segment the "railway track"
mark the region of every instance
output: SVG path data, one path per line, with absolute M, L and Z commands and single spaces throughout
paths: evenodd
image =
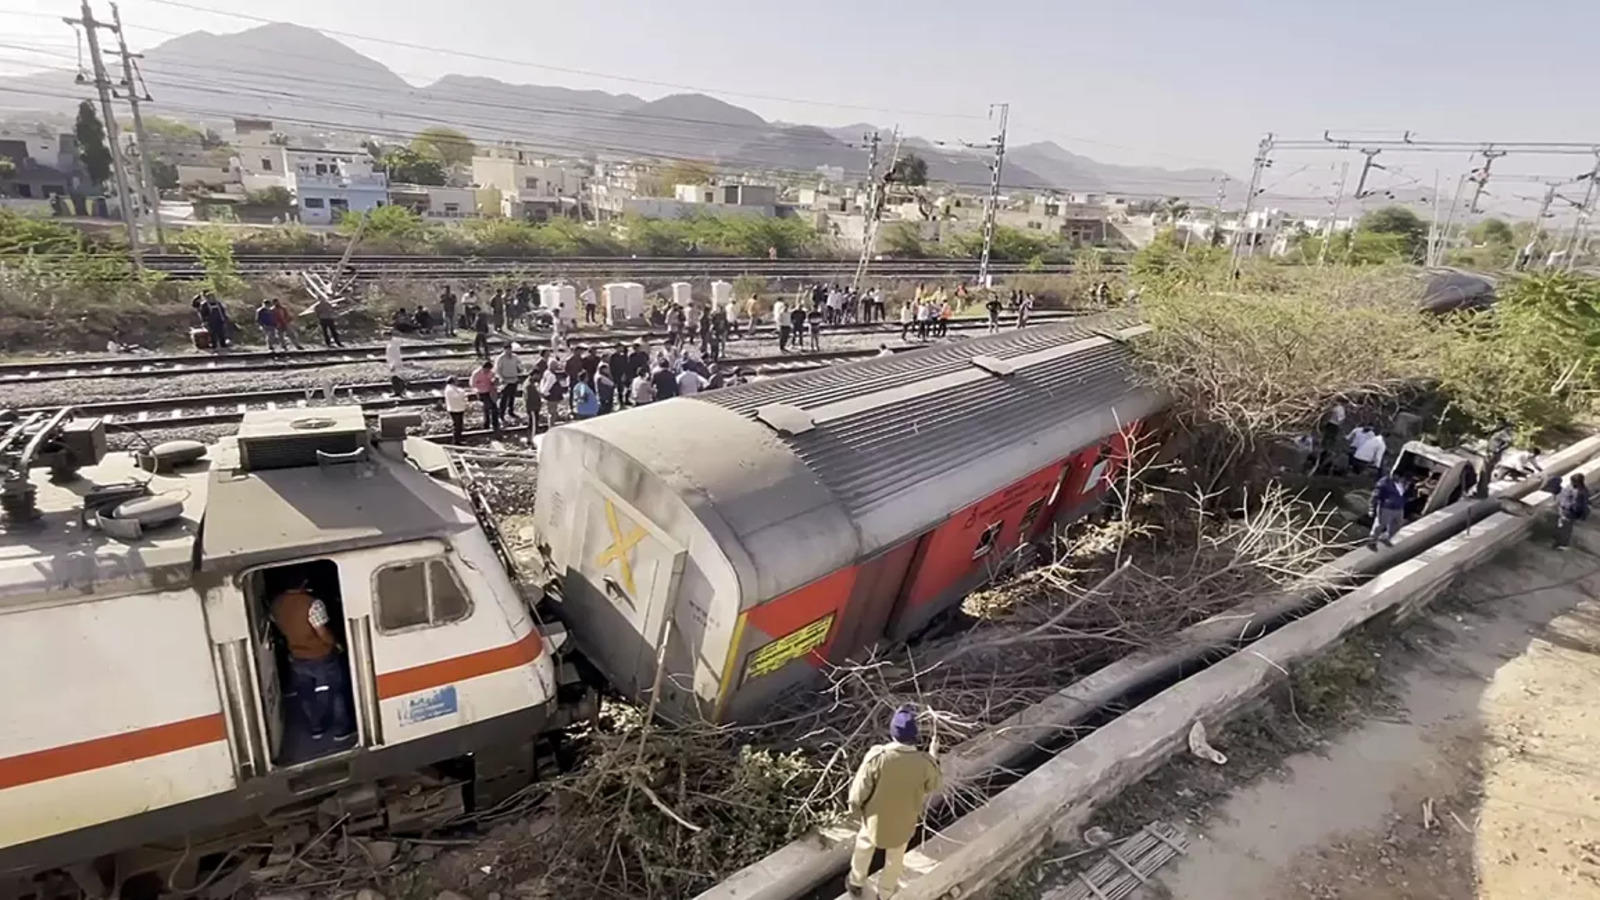
M 730 257 L 635 258 L 631 257 L 513 257 L 379 255 L 355 255 L 350 262 L 358 280 L 385 277 L 406 277 L 421 280 L 457 280 L 491 275 L 525 273 L 529 279 L 559 275 L 574 277 L 621 274 L 643 277 L 691 277 L 755 275 L 773 278 L 852 276 L 858 261 L 843 259 L 781 259 Z M 340 263 L 339 255 L 309 254 L 240 254 L 233 260 L 239 274 L 259 276 L 313 269 L 331 269 Z M 978 261 L 965 259 L 875 260 L 871 270 L 874 276 L 910 278 L 975 275 Z M 143 258 L 144 265 L 181 281 L 205 277 L 205 267 L 197 258 L 184 254 L 153 254 Z M 1024 263 L 991 263 L 990 270 L 1000 275 L 1022 272 L 1064 273 L 1072 270 L 1071 264 L 1032 265 Z
M 108 358 L 47 360 L 18 363 L 0 363 L 0 385 L 100 378 L 148 378 L 261 371 L 299 370 L 341 365 L 385 362 L 384 344 L 371 344 L 344 348 L 309 348 L 278 357 L 266 351 L 245 351 L 216 354 L 177 354 Z M 473 358 L 472 343 L 467 340 L 448 340 L 410 345 L 405 358 L 409 364 Z M 664 331 L 635 329 L 623 331 L 579 335 L 567 344 L 574 348 L 610 348 L 618 342 L 659 341 L 668 336 Z M 824 332 L 825 336 L 898 335 L 899 324 L 838 325 Z M 513 340 L 523 349 L 534 351 L 551 346 L 548 336 L 512 334 L 493 338 L 496 343 Z M 985 319 L 953 319 L 949 330 L 966 333 L 986 327 Z M 1063 312 L 1035 312 L 1030 321 L 1043 322 L 1071 316 Z M 757 327 L 756 335 L 773 340 L 776 330 L 769 326 Z M 1009 328 L 1014 318 L 1002 321 Z M 747 338 L 734 345 L 747 345 Z
M 440 405 L 445 377 L 410 380 L 404 396 L 394 396 L 389 382 L 371 382 L 313 388 L 272 389 L 151 398 L 119 399 L 76 404 L 74 408 L 82 415 L 100 417 L 108 427 L 133 430 L 225 424 L 239 421 L 249 411 L 294 408 L 312 409 L 337 403 L 358 402 L 369 415 L 402 408 Z M 761 366 L 768 374 L 775 375 L 806 371 L 839 362 L 872 357 L 880 351 L 872 349 L 823 352 L 800 355 L 743 357 L 736 360 L 742 367 Z M 46 407 L 20 408 L 20 414 L 43 411 Z M 898 349 L 914 349 L 910 344 Z

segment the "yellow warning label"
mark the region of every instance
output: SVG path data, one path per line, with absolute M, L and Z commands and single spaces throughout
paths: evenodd
M 748 657 L 744 676 L 746 680 L 772 673 L 791 661 L 801 657 L 825 643 L 835 616 L 830 614 L 822 618 L 754 650 Z

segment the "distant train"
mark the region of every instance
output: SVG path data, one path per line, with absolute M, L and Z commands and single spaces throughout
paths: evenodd
M 0 897 L 28 895 L 30 872 L 69 865 L 74 878 L 118 881 L 149 871 L 180 887 L 201 859 L 265 825 L 346 815 L 365 826 L 418 827 L 496 800 L 532 778 L 536 738 L 594 709 L 574 663 L 558 656 L 565 634 L 618 691 L 643 698 L 660 682 L 659 710 L 672 718 L 752 719 L 779 694 L 803 688 L 822 664 L 914 633 L 983 579 L 1010 550 L 1094 506 L 1133 434 L 1162 409 L 1162 398 L 1133 378 L 1126 341 L 1141 329 L 1131 318 L 1108 316 L 1034 327 L 667 401 L 553 429 L 541 439 L 533 531 L 548 601 L 533 606 L 520 591 L 496 522 L 439 447 L 419 439 L 374 437 L 356 406 L 249 413 L 235 438 L 162 456 L 105 452 L 103 428 L 65 416 L 0 423 L 7 522 L 0 545 L 0 811 Z M 326 603 L 346 661 L 357 733 L 351 745 L 318 749 L 285 704 L 284 639 L 271 624 L 269 605 L 276 592 L 304 582 Z

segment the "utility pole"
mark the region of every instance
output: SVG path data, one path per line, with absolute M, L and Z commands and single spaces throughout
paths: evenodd
M 877 170 L 880 133 L 875 130 L 864 136 L 868 144 L 867 200 L 863 224 L 862 250 L 858 260 L 858 265 L 851 282 L 851 290 L 856 291 L 864 277 L 875 245 L 876 225 L 879 207 L 879 190 L 877 178 Z
M 1440 171 L 1436 167 L 1433 189 L 1430 200 L 1431 212 L 1430 226 L 1425 255 L 1425 262 L 1431 265 L 1436 244 L 1438 240 L 1439 220 L 1439 195 Z
M 113 27 L 96 21 L 87 0 L 81 0 L 81 19 L 62 18 L 67 24 L 83 26 L 89 46 L 95 84 L 99 97 L 108 146 L 111 152 L 112 164 L 119 200 L 130 246 L 130 253 L 136 270 L 142 269 L 142 264 L 138 228 L 118 145 L 118 131 L 111 105 L 111 82 L 105 70 L 96 29 Z
M 1323 266 L 1326 260 L 1328 248 L 1335 230 L 1339 213 L 1341 208 L 1348 173 L 1349 163 L 1346 161 L 1341 164 L 1341 174 L 1331 212 L 1328 226 L 1325 230 L 1319 251 L 1318 266 Z
M 1490 177 L 1492 165 L 1495 159 L 1507 155 L 1506 151 L 1486 148 L 1481 152 L 1485 160 L 1484 164 L 1472 180 L 1476 182 L 1476 188 L 1469 206 L 1469 213 L 1476 214 L 1480 212 L 1478 204 L 1485 189 L 1486 184 Z
M 1442 260 L 1444 250 L 1449 240 L 1464 184 L 1470 179 L 1470 174 L 1464 174 L 1458 178 L 1458 184 L 1455 190 L 1446 220 L 1438 241 L 1428 262 L 1429 266 L 1438 266 Z
M 1566 256 L 1563 269 L 1571 271 L 1578 248 L 1580 232 L 1585 231 L 1595 206 L 1597 194 L 1597 182 L 1600 182 L 1600 153 L 1597 153 L 1595 166 L 1581 178 L 1587 181 L 1584 198 L 1578 209 L 1566 246 Z
M 112 3 L 113 19 L 113 28 L 117 36 L 124 74 L 124 82 L 131 111 L 139 153 L 140 172 L 145 202 L 150 211 L 155 228 L 159 252 L 165 252 L 165 234 L 160 212 L 160 195 L 152 175 L 148 151 L 149 145 L 140 110 L 139 102 L 151 100 L 148 95 L 142 97 L 134 79 L 133 58 L 142 58 L 142 54 L 130 54 L 126 44 L 119 9 L 116 3 Z
M 1216 205 L 1213 218 L 1213 232 L 1212 241 L 1214 246 L 1220 234 L 1227 185 L 1230 179 L 1225 173 L 1219 180 Z
M 1359 151 L 1365 156 L 1362 170 L 1360 174 L 1354 195 L 1358 202 L 1369 195 L 1365 188 L 1368 176 L 1373 168 L 1387 171 L 1384 166 L 1375 162 L 1375 158 L 1383 150 L 1372 148 L 1364 148 Z
M 1270 154 L 1273 147 L 1273 135 L 1269 132 L 1259 142 L 1256 156 L 1254 157 L 1252 173 L 1239 225 L 1234 234 L 1231 243 L 1231 256 L 1230 267 L 1237 273 L 1240 240 L 1241 232 L 1248 227 L 1249 216 L 1253 206 L 1255 197 L 1259 191 L 1264 170 L 1270 165 Z M 1254 242 L 1252 238 L 1252 253 Z
M 989 267 L 1000 191 L 1000 187 L 1005 151 L 1009 110 L 1009 102 L 990 106 L 991 115 L 996 108 L 1000 110 L 998 135 L 993 143 L 994 157 L 991 166 L 992 177 L 990 193 L 983 226 L 983 241 L 978 280 L 980 287 L 989 287 Z
M 1556 196 L 1559 183 L 1553 181 L 1548 183 L 1536 218 L 1530 240 L 1523 252 L 1526 258 L 1526 265 L 1533 266 L 1537 258 L 1545 219 L 1550 215 L 1549 210 Z

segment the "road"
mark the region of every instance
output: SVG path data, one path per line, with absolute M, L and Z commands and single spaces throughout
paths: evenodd
M 1595 701 L 1600 680 L 1600 528 L 1587 525 L 1570 551 L 1550 550 L 1543 530 L 1478 571 L 1394 641 L 1381 644 L 1382 700 L 1335 724 L 1317 724 L 1304 749 L 1265 762 L 1250 760 L 1252 738 L 1232 726 L 1212 742 L 1233 758 L 1223 767 L 1181 759 L 1142 784 L 1146 797 L 1171 800 L 1121 812 L 1129 823 L 1159 817 L 1180 826 L 1192 838 L 1188 854 L 1168 864 L 1135 900 L 1235 900 L 1264 897 L 1276 900 L 1495 900 L 1600 898 L 1600 711 Z M 1053 870 L 1020 895 L 1054 899 L 1067 896 L 1073 869 Z M 1233 781 L 1214 794 L 1204 786 L 1211 777 Z

